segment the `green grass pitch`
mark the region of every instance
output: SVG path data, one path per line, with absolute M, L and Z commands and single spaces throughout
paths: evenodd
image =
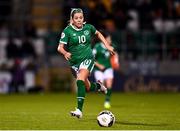
M 30 94 L 25 95 L 21 94 L 17 95 L 0 95 L 0 130 L 7 129 L 12 130 L 10 129 L 21 130 L 19 129 L 28 130 L 34 129 L 55 130 L 81 130 L 85 129 L 104 130 L 108 129 L 115 130 L 123 129 L 124 130 L 128 129 L 129 130 L 133 129 L 136 130 L 143 130 L 156 129 L 154 130 L 169 129 L 173 130 L 176 129 L 180 129 L 180 94 L 176 93 L 136 93 L 112 93 L 112 108 L 110 109 L 114 114 L 116 118 L 115 124 L 111 127 L 106 128 L 104 127 L 99 127 L 96 120 L 97 115 L 100 111 L 104 110 L 103 106 L 104 98 L 103 94 L 91 93 L 87 94 L 84 106 L 83 119 L 78 119 L 70 116 L 69 112 L 75 108 L 76 104 L 75 94 L 67 93 L 60 93 L 58 94 Z

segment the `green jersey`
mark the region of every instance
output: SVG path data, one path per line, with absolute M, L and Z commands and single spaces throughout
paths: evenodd
M 104 43 L 98 43 L 94 46 L 93 51 L 93 53 L 97 62 L 100 64 L 104 65 L 106 69 L 107 68 L 111 68 L 110 58 L 110 54 L 106 47 L 102 44 Z M 96 66 L 95 69 L 98 69 Z
M 94 34 L 95 34 L 96 30 L 94 26 L 90 24 L 84 24 L 82 28 L 80 29 L 75 28 L 74 26 L 70 24 L 64 29 L 61 35 L 61 37 L 59 41 L 60 44 L 66 44 L 67 46 L 67 51 L 71 53 L 71 59 L 69 61 L 70 65 L 74 65 L 80 63 L 86 59 L 90 59 L 94 58 L 91 47 L 91 39 Z

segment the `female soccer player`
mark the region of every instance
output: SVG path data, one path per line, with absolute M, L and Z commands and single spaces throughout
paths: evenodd
M 93 35 L 96 35 L 104 44 L 107 49 L 112 55 L 114 54 L 113 47 L 109 45 L 102 34 L 97 30 L 96 30 L 94 26 L 90 24 L 86 24 L 84 21 L 84 15 L 82 9 L 78 8 L 75 8 L 71 10 L 70 17 L 70 23 L 63 31 L 61 35 L 61 37 L 59 41 L 58 52 L 64 55 L 65 59 L 68 60 L 70 67 L 71 65 L 72 73 L 75 74 L 77 87 L 77 107 L 75 111 L 70 112 L 72 116 L 76 116 L 77 118 L 81 118 L 82 116 L 82 110 L 86 91 L 91 91 L 100 90 L 105 93 L 107 92 L 107 91 L 106 87 L 102 85 L 103 84 L 99 82 L 95 83 L 88 81 L 88 77 L 93 69 L 94 65 L 94 58 L 91 47 L 91 40 Z
M 104 45 L 101 41 L 94 46 L 93 53 L 95 57 L 96 60 L 95 65 L 95 70 L 94 74 L 96 81 L 101 81 L 99 82 L 104 83 L 107 88 L 107 91 L 105 99 L 104 106 L 107 110 L 108 109 L 111 107 L 110 103 L 110 99 L 112 90 L 113 78 L 114 78 L 113 71 L 111 63 L 111 56 L 107 48 L 106 49 Z M 110 34 L 108 34 L 108 32 L 102 32 L 102 33 L 106 40 L 109 45 L 112 45 L 112 42 Z

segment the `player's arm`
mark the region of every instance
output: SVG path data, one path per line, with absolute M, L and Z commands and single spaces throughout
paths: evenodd
M 65 58 L 67 60 L 69 60 L 71 57 L 71 53 L 67 51 L 66 51 L 64 47 L 65 47 L 65 45 L 61 43 L 59 43 L 58 48 L 57 47 L 58 52 L 62 54 Z
M 68 37 L 69 39 L 68 34 L 67 28 L 66 30 L 65 28 L 61 34 L 61 37 L 59 41 L 59 44 L 57 49 L 59 53 L 63 54 L 63 55 L 67 61 L 68 60 L 71 58 L 71 53 L 66 50 L 65 45 L 67 45 L 68 41 Z
M 110 43 L 109 45 L 106 40 L 102 34 L 98 31 L 96 29 L 95 35 L 96 33 L 96 35 L 102 42 L 111 54 L 112 55 L 114 55 L 115 54 L 114 49 L 111 45 L 110 47 Z

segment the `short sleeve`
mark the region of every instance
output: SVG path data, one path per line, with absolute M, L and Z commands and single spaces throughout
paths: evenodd
M 62 34 L 61 32 L 61 37 L 59 41 L 59 43 L 66 44 L 68 43 L 68 34 L 66 30 L 63 30 Z
M 96 33 L 96 28 L 92 25 L 90 25 L 90 29 L 93 35 Z

